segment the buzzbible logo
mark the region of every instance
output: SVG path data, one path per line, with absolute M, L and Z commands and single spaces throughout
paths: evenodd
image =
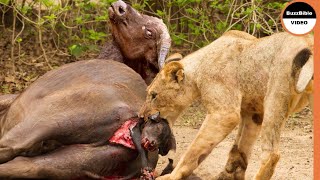
M 295 2 L 288 4 L 286 8 L 284 10 L 282 16 L 282 24 L 285 29 L 286 30 L 291 33 L 297 35 L 301 35 L 309 33 L 314 27 L 316 23 L 316 14 L 314 9 L 308 4 L 304 2 Z

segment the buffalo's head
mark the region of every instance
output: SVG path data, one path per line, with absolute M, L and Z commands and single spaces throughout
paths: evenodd
M 148 151 L 152 151 L 159 150 L 159 154 L 163 156 L 168 154 L 168 153 L 171 149 L 175 150 L 176 148 L 176 142 L 171 130 L 171 129 L 167 121 L 163 119 L 161 119 L 156 121 L 152 120 L 146 121 L 143 126 L 142 131 L 141 141 L 141 145 L 144 149 Z
M 120 48 L 122 53 L 127 59 L 132 60 L 138 60 L 145 59 L 148 63 L 153 65 L 158 70 L 162 68 L 164 64 L 165 58 L 171 45 L 171 41 L 169 33 L 166 26 L 161 19 L 154 17 L 141 14 L 134 9 L 129 5 L 120 0 L 113 3 L 109 9 L 109 16 L 111 23 L 111 27 L 113 36 L 115 41 Z

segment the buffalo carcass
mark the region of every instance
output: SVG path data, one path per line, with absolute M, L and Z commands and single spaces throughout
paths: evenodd
M 110 140 L 128 119 L 135 119 L 138 110 L 145 97 L 146 85 L 139 75 L 126 66 L 115 62 L 119 61 L 129 65 L 147 80 L 154 76 L 144 76 L 150 66 L 154 69 L 158 69 L 157 63 L 160 62 L 160 68 L 170 44 L 170 38 L 162 21 L 156 18 L 142 15 L 121 1 L 116 1 L 109 10 L 112 23 L 114 41 L 103 49 L 98 60 L 83 61 L 64 66 L 48 73 L 39 79 L 19 95 L 8 95 L 0 96 L 0 155 L 1 177 L 20 177 L 35 178 L 42 177 L 63 178 L 86 175 L 117 175 L 125 177 L 137 176 L 136 171 L 145 165 L 139 165 L 141 158 L 137 159 L 138 153 L 120 145 L 110 145 Z M 155 138 L 164 137 L 162 142 L 157 142 L 153 145 L 160 149 L 170 149 L 174 143 L 170 133 L 170 142 L 168 142 L 167 134 L 154 134 Z M 118 164 L 120 168 L 122 162 L 126 164 L 127 170 L 122 167 L 120 172 L 114 171 L 113 164 Z M 108 155 L 118 152 L 120 158 L 111 161 Z M 23 164 L 33 164 L 31 170 Z M 155 151 L 150 156 L 157 157 L 157 152 Z M 121 42 L 129 41 L 130 47 Z M 165 142 L 170 144 L 159 146 Z M 156 166 L 154 162 L 149 166 Z M 125 37 L 131 37 L 126 41 Z M 40 161 L 43 165 L 37 165 Z M 134 68 L 136 64 L 139 68 Z M 166 128 L 166 124 L 161 128 Z M 158 152 L 166 152 L 162 150 Z
M 138 74 L 124 64 L 113 61 L 95 60 L 89 60 L 72 63 L 47 73 L 32 84 L 20 95 L 14 101 L 1 118 L 1 128 L 9 130 L 0 139 L 0 166 L 0 177 L 21 178 L 41 178 L 64 179 L 88 176 L 93 177 L 114 176 L 126 179 L 141 176 L 141 168 L 153 169 L 157 163 L 158 152 L 163 155 L 167 154 L 170 149 L 174 148 L 175 143 L 168 124 L 164 121 L 161 123 L 149 121 L 145 123 L 137 117 L 137 113 L 145 98 L 146 84 Z M 147 148 L 149 157 L 143 159 L 144 153 L 140 153 L 140 159 L 138 151 L 143 152 L 140 139 L 152 139 L 152 145 Z M 132 136 L 128 135 L 130 129 Z M 134 138 L 138 139 L 132 142 Z M 32 154 L 36 152 L 41 154 Z
M 134 9 L 129 5 L 120 0 L 113 3 L 109 9 L 109 15 L 113 41 L 107 42 L 100 52 L 98 59 L 112 60 L 124 63 L 136 71 L 144 79 L 147 84 L 150 84 L 153 79 L 159 71 L 160 68 L 164 65 L 165 59 L 171 45 L 171 39 L 167 28 L 161 19 L 154 17 L 141 14 Z M 10 105 L 18 95 L 10 95 L 0 96 L 0 112 L 10 106 Z

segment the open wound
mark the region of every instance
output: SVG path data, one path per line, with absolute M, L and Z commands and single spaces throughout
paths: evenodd
M 128 119 L 126 122 L 121 125 L 121 126 L 113 135 L 109 140 L 110 143 L 115 144 L 119 144 L 131 149 L 133 149 L 135 150 L 136 148 L 134 144 L 130 133 L 130 129 L 131 129 L 137 125 L 138 121 L 137 119 Z

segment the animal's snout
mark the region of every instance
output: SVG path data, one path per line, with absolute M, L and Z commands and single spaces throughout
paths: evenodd
M 159 111 L 155 113 L 147 117 L 149 118 L 147 119 L 158 122 L 160 121 L 160 112 Z
M 119 0 L 119 1 L 113 3 L 112 6 L 113 9 L 115 14 L 118 16 L 123 16 L 126 12 L 127 7 L 126 3 L 122 2 L 124 1 Z
M 146 121 L 151 121 L 149 120 L 153 121 L 158 122 L 162 119 L 160 117 L 160 113 L 159 111 L 155 109 L 151 109 L 148 103 L 145 103 L 141 108 L 138 114 L 138 116 Z
M 141 141 L 141 145 L 146 151 L 150 151 L 151 152 L 156 150 L 157 149 L 157 145 L 155 141 L 153 140 L 150 141 L 149 139 L 145 137 L 145 139 L 144 137 Z

